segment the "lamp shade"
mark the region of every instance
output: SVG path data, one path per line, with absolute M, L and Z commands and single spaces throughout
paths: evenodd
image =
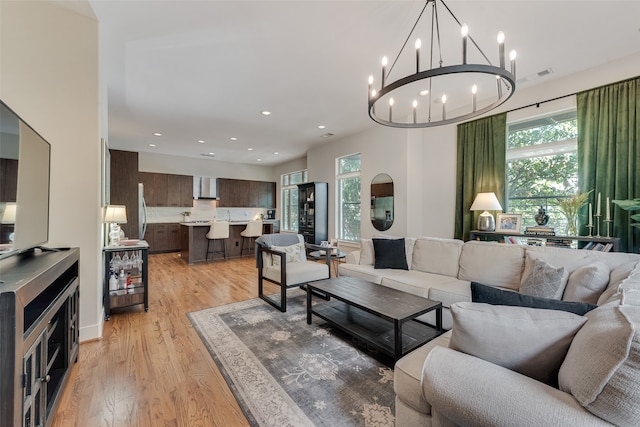
M 127 223 L 126 208 L 124 205 L 107 205 L 105 211 L 103 223 L 112 223 L 123 224 Z
M 502 207 L 499 202 L 494 192 L 486 192 L 484 193 L 478 193 L 470 209 L 472 211 L 502 210 Z
M 14 202 L 7 202 L 5 205 L 0 222 L 0 223 L 5 224 L 15 224 L 16 218 L 16 212 L 17 204 Z

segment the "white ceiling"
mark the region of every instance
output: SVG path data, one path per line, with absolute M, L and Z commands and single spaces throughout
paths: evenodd
M 101 61 L 108 88 L 109 147 L 201 158 L 202 153 L 215 153 L 216 160 L 254 164 L 273 165 L 303 156 L 310 147 L 332 139 L 321 136 L 332 132 L 334 140 L 377 126 L 366 114 L 367 78 L 371 73 L 379 80 L 381 56 L 396 57 L 425 1 L 310 0 L 288 1 L 89 0 L 100 25 Z M 640 0 L 557 1 L 531 0 L 477 1 L 447 0 L 447 4 L 459 20 L 468 24 L 471 35 L 495 64 L 497 60 L 496 35 L 499 29 L 505 32 L 507 50 L 518 50 L 517 69 L 520 87 L 528 87 L 640 52 Z M 459 38 L 450 44 L 443 40 L 443 53 L 451 52 L 455 61 L 461 50 Z M 537 79 L 537 73 L 550 68 L 554 73 Z M 260 114 L 265 109 L 273 113 L 267 117 Z

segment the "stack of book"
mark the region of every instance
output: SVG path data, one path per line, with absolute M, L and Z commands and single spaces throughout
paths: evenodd
M 565 239 L 560 238 L 556 239 L 546 239 L 546 241 L 545 245 L 548 246 L 571 248 L 573 243 L 573 240 L 569 239 Z
M 607 252 L 611 251 L 613 247 L 613 243 L 605 243 L 589 242 L 582 248 L 585 250 L 591 250 Z
M 543 226 L 533 226 L 529 227 L 526 227 L 524 233 L 525 235 L 542 236 L 554 236 L 556 235 L 555 230 L 553 227 Z

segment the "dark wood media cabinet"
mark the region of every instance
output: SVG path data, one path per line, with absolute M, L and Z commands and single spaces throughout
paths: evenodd
M 68 379 L 71 366 L 77 361 L 79 344 L 79 249 L 73 248 L 56 252 L 35 252 L 14 256 L 0 261 L 0 427 L 30 427 L 51 425 L 59 397 Z

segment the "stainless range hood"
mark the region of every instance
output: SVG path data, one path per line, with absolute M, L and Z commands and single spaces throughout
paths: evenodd
M 217 185 L 216 178 L 211 177 L 197 176 L 193 176 L 193 187 L 194 191 L 193 193 L 194 199 L 217 199 Z

